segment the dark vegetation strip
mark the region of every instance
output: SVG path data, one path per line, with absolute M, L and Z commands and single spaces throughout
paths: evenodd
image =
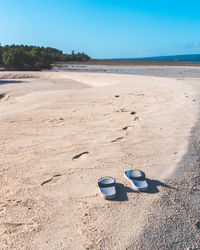
M 6 69 L 7 70 L 35 70 L 50 69 L 52 64 L 53 63 L 57 61 L 70 62 L 70 61 L 79 62 L 85 62 L 91 59 L 90 58 L 90 57 L 84 53 L 75 53 L 73 50 L 71 54 L 66 54 L 64 53 L 60 50 L 54 48 L 48 47 L 31 46 L 23 45 L 8 45 L 4 46 L 0 46 L 0 66 Z

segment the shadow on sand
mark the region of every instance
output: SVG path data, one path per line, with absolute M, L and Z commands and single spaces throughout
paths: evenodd
M 146 193 L 153 194 L 158 193 L 159 191 L 158 187 L 160 187 L 158 186 L 172 189 L 177 190 L 177 189 L 166 184 L 157 180 L 150 179 L 146 178 L 147 184 L 148 182 L 148 187 L 149 187 L 147 191 L 146 192 Z
M 131 188 L 132 187 L 127 187 L 120 183 L 116 183 L 116 189 L 117 195 L 115 199 L 115 201 L 128 201 L 128 198 L 127 193 L 142 193 L 137 191 L 136 191 Z M 158 186 L 172 189 L 177 190 L 177 189 L 170 186 L 164 183 L 157 180 L 154 180 L 146 178 L 146 180 L 148 184 L 149 187 L 147 191 L 145 191 L 145 193 L 152 194 L 158 193 L 159 191 Z
M 128 201 L 128 198 L 127 193 L 136 193 L 138 192 L 129 187 L 127 187 L 120 183 L 116 183 L 116 191 L 117 195 L 115 199 L 115 201 Z
M 6 95 L 7 94 L 2 93 L 4 94 L 0 94 L 0 99 L 4 98 Z
M 22 83 L 25 81 L 15 80 L 0 80 L 0 85 L 9 84 L 18 83 Z

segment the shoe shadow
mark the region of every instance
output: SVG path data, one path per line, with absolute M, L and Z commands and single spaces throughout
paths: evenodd
M 160 186 L 163 187 L 172 189 L 177 190 L 177 189 L 166 184 L 157 180 L 153 180 L 153 179 L 146 178 L 146 180 L 148 184 L 148 191 L 147 189 L 146 193 L 153 194 L 158 193 L 159 191 L 158 187 Z
M 121 202 L 128 201 L 128 198 L 127 193 L 142 193 L 140 192 L 132 189 L 132 188 L 124 186 L 124 185 L 120 183 L 116 183 L 116 191 L 117 195 L 116 196 L 115 201 L 119 201 Z M 172 189 L 177 190 L 177 189 L 166 184 L 157 180 L 153 180 L 153 179 L 146 178 L 146 180 L 148 184 L 148 190 L 144 193 L 153 194 L 160 192 L 158 188 L 159 186 Z
M 136 191 L 131 188 L 127 187 L 120 183 L 116 183 L 116 191 L 117 195 L 116 196 L 115 201 L 121 201 L 119 202 L 128 201 L 128 198 L 127 193 L 137 193 L 137 191 Z

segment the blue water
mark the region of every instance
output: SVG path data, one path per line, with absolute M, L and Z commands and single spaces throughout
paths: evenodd
M 182 55 L 166 56 L 160 56 L 152 57 L 136 58 L 115 58 L 118 60 L 132 60 L 137 61 L 135 60 L 150 61 L 159 61 L 178 62 L 188 62 L 199 63 L 200 61 L 200 54 L 185 54 L 187 55 Z

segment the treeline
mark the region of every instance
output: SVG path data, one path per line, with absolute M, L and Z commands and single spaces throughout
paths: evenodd
M 60 50 L 54 48 L 48 47 L 31 46 L 23 45 L 7 45 L 5 46 L 0 46 L 0 64 L 8 70 L 35 70 L 50 69 L 53 62 L 59 61 L 68 62 L 73 61 L 82 62 L 89 61 L 90 57 L 84 53 L 75 53 L 73 50 L 71 54 L 65 54 Z

